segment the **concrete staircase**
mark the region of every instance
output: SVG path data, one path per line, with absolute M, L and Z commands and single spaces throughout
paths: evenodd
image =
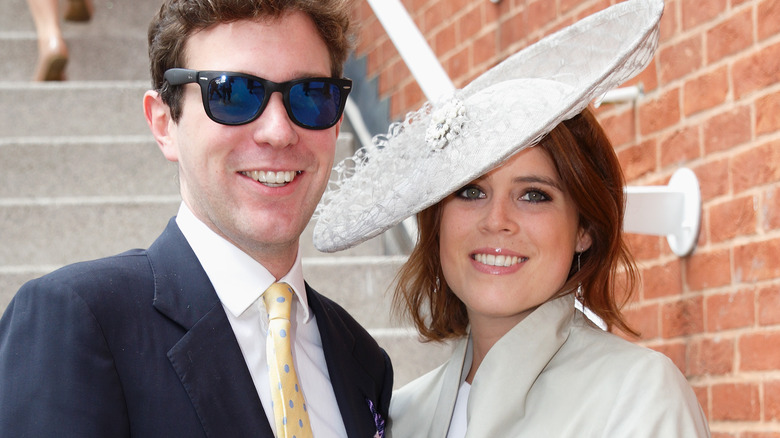
M 0 67 L 0 247 L 0 312 L 5 308 L 15 292 L 26 281 L 69 263 L 101 257 L 136 247 L 148 247 L 180 205 L 175 167 L 163 158 L 149 132 L 142 113 L 141 97 L 150 84 L 145 36 L 148 22 L 159 6 L 159 0 L 108 1 L 95 0 L 95 17 L 87 24 L 62 23 L 70 54 L 66 83 L 30 83 L 37 55 L 35 30 L 25 0 L 0 0 L 0 53 L 4 54 Z M 382 236 L 343 253 L 328 256 L 313 249 L 310 225 L 303 239 L 304 268 L 309 284 L 344 305 L 390 353 L 396 369 L 396 387 L 441 363 L 450 351 L 448 346 L 417 343 L 414 331 L 391 318 L 388 293 L 394 276 L 404 258 Z M 337 160 L 352 152 L 354 141 L 347 126 L 338 142 Z

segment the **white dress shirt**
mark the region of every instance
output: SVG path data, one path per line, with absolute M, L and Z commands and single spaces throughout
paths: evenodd
M 467 430 L 467 413 L 468 399 L 470 392 L 471 386 L 468 382 L 463 381 L 460 386 L 447 435 L 447 438 L 464 438 Z
M 249 370 L 272 430 L 276 431 L 270 391 L 266 358 L 266 339 L 268 324 L 267 312 L 261 296 L 266 289 L 276 281 L 266 268 L 235 246 L 214 232 L 202 222 L 182 202 L 176 220 L 178 225 L 207 274 L 224 308 Z M 347 436 L 331 383 L 325 360 L 316 319 L 309 310 L 302 270 L 300 251 L 292 268 L 280 281 L 288 283 L 293 289 L 297 298 L 292 304 L 291 323 L 293 359 L 306 401 L 313 432 L 318 438 L 341 437 Z

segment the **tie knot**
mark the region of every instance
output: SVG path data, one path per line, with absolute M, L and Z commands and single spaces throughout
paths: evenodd
M 290 320 L 291 307 L 293 292 L 292 288 L 287 283 L 274 283 L 264 292 L 263 297 L 264 302 L 269 315 L 269 319 L 275 319 L 280 318 Z

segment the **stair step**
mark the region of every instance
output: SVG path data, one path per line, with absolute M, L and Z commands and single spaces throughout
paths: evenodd
M 0 139 L 0 200 L 14 199 L 18 202 L 25 198 L 46 198 L 108 196 L 120 197 L 145 196 L 178 196 L 176 165 L 165 160 L 151 135 L 138 136 L 35 137 Z
M 310 257 L 302 259 L 306 281 L 313 287 L 349 310 L 358 322 L 368 329 L 400 327 L 391 317 L 391 295 L 394 285 L 394 278 L 399 268 L 406 259 L 406 256 L 351 256 L 339 254 L 338 256 L 322 257 Z
M 148 247 L 164 228 L 169 218 L 175 214 L 179 205 L 178 197 L 161 196 L 160 197 L 114 198 L 38 199 L 16 203 L 2 200 L 0 212 L 0 265 L 7 266 L 59 265 L 111 255 L 133 248 Z
M 13 111 L 8 111 L 6 117 L 0 118 L 0 131 L 4 137 L 45 136 L 112 136 L 149 135 L 149 129 L 142 110 L 143 95 L 149 87 L 148 82 L 134 81 L 70 81 L 55 83 L 30 83 L 20 86 L 18 82 L 0 82 L 0 102 L 13 102 Z
M 114 81 L 143 81 L 147 88 L 151 82 L 150 77 L 146 38 L 142 36 L 118 34 L 120 35 L 105 35 L 97 38 L 87 35 L 66 36 L 69 57 L 65 77 L 70 81 L 100 81 L 108 79 Z M 4 57 L 4 62 L 0 63 L 0 77 L 4 81 L 15 82 L 30 81 L 34 73 L 37 57 L 37 39 L 34 31 L 16 32 L 4 32 L 0 33 L 0 51 Z
M 162 4 L 162 0 L 139 0 L 125 1 L 103 0 L 93 0 L 94 12 L 92 19 L 87 22 L 70 22 L 61 20 L 62 31 L 67 40 L 68 35 L 77 34 L 91 35 L 98 38 L 108 35 L 131 34 L 145 36 L 151 20 Z M 0 16 L 0 30 L 11 32 L 35 32 L 34 23 L 26 0 L 2 0 L 3 12 Z M 60 2 L 60 17 L 64 14 L 64 2 Z
M 90 22 L 76 23 L 60 20 L 62 33 L 69 51 L 69 60 L 66 72 L 67 80 L 112 80 L 116 81 L 139 80 L 149 83 L 149 67 L 147 47 L 147 30 L 151 19 L 161 6 L 161 0 L 144 0 L 122 1 L 94 0 L 94 14 Z M 0 66 L 0 77 L 5 81 L 29 81 L 33 73 L 37 56 L 37 36 L 32 17 L 25 0 L 2 0 L 4 8 L 0 18 L 0 50 L 5 60 Z M 60 4 L 60 15 L 64 12 L 64 5 Z

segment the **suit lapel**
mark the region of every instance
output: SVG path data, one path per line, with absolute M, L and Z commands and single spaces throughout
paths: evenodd
M 219 300 L 206 274 L 173 218 L 165 231 L 149 249 L 149 257 L 155 276 L 156 285 L 154 306 L 162 313 L 188 331 L 168 353 L 169 359 L 187 392 L 208 436 L 261 436 L 274 437 L 239 346 Z
M 376 404 L 379 396 L 376 392 L 377 382 L 366 370 L 369 366 L 362 363 L 364 358 L 354 353 L 356 341 L 351 329 L 346 325 L 331 303 L 307 285 L 307 295 L 310 307 L 314 313 L 321 336 L 325 358 L 332 385 L 347 433 L 348 437 L 373 437 L 377 430 L 369 405 L 369 400 Z

